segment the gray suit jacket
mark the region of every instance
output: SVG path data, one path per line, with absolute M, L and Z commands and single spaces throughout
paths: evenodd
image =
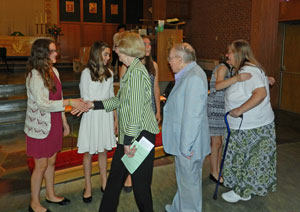
M 183 76 L 177 81 L 168 98 L 164 108 L 162 133 L 164 150 L 170 154 L 178 156 L 190 156 L 193 151 L 193 160 L 203 158 L 210 153 L 210 140 L 207 113 L 207 94 L 208 92 L 207 79 L 206 75 L 199 65 L 195 64 L 184 72 Z

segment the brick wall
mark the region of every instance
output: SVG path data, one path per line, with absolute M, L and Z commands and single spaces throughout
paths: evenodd
M 189 20 L 184 28 L 185 41 L 191 43 L 195 49 L 197 54 L 197 58 L 214 59 L 219 59 L 220 55 L 225 53 L 228 44 L 237 39 L 244 39 L 250 42 L 251 30 L 251 0 L 191 0 L 191 20 Z

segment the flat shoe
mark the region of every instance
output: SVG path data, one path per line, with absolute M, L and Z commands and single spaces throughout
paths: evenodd
M 219 181 L 211 174 L 210 173 L 209 177 L 213 182 L 217 183 Z M 220 185 L 223 185 L 223 182 L 219 182 Z
M 70 200 L 64 197 L 64 199 L 58 202 L 54 202 L 47 199 L 46 200 L 47 203 L 56 204 L 60 205 L 64 206 L 62 205 L 66 205 L 70 204 Z
M 84 197 L 85 189 L 83 190 L 82 199 L 84 203 L 91 203 L 92 201 L 92 195 L 89 197 Z
M 30 205 L 29 206 L 28 211 L 30 212 L 34 212 L 34 211 Z M 46 208 L 46 212 L 51 212 L 51 210 L 47 209 Z

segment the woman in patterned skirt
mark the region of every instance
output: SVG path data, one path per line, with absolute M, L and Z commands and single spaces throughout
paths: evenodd
M 225 108 L 225 102 L 224 97 L 226 88 L 235 83 L 247 80 L 251 78 L 251 74 L 247 73 L 243 73 L 232 76 L 232 72 L 231 68 L 229 64 L 225 62 L 222 62 L 218 65 L 217 65 L 213 71 L 210 82 L 210 93 L 208 97 L 207 109 L 208 115 L 209 125 L 211 140 L 210 169 L 211 167 L 210 175 L 210 179 L 216 183 L 219 175 L 220 164 L 222 152 L 222 137 L 224 136 L 226 127 L 224 122 Z M 221 185 L 223 183 L 223 179 L 221 177 L 220 181 Z
M 225 105 L 226 111 L 230 111 L 228 118 L 231 131 L 231 135 L 225 160 L 223 175 L 224 181 L 224 185 L 232 189 L 228 192 L 222 194 L 223 199 L 228 202 L 236 202 L 240 200 L 246 201 L 251 199 L 251 195 L 265 196 L 269 190 L 276 191 L 276 148 L 275 135 L 274 114 L 271 107 L 269 89 L 269 82 L 261 66 L 254 57 L 250 46 L 247 41 L 241 40 L 237 40 L 232 43 L 227 54 L 229 64 L 233 66 L 238 73 L 251 73 L 252 77 L 248 80 L 243 82 L 238 82 L 226 89 L 225 96 Z M 243 119 L 238 117 L 243 113 Z

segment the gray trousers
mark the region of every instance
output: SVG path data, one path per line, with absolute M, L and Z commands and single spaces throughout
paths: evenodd
M 190 160 L 182 156 L 175 156 L 176 175 L 177 185 L 178 189 L 173 200 L 172 205 L 166 208 L 166 212 L 202 212 L 202 169 L 204 158 L 195 160 L 191 159 Z

